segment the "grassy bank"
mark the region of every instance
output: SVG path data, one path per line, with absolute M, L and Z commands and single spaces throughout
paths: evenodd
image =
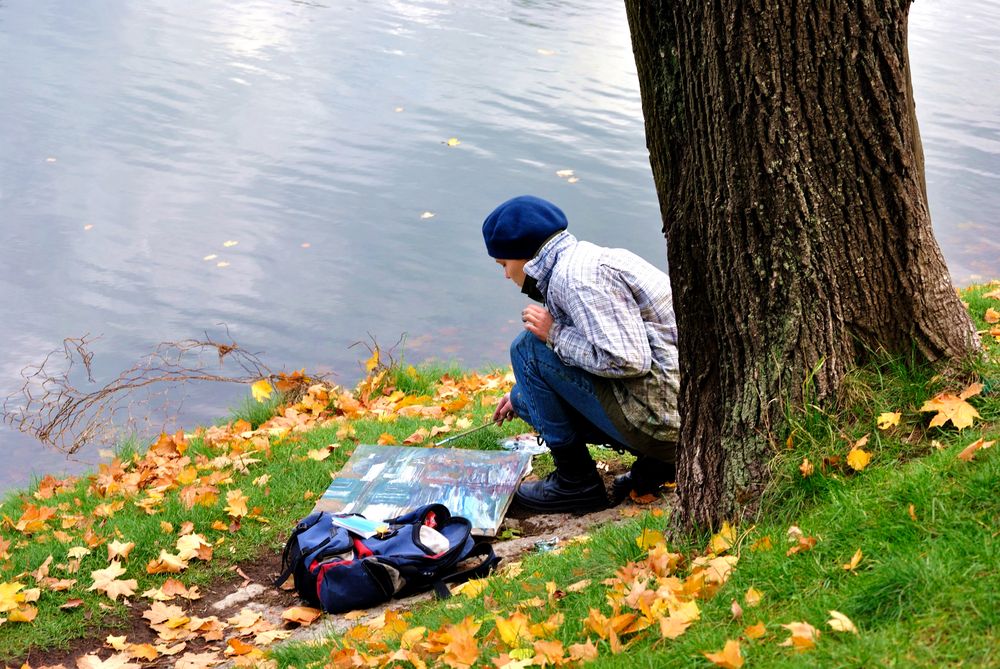
M 447 600 L 419 605 L 412 612 L 390 615 L 317 645 L 290 644 L 273 650 L 272 661 L 281 666 L 378 666 L 395 657 L 398 666 L 554 666 L 584 662 L 591 666 L 857 666 L 993 666 L 1000 609 L 997 530 L 1000 513 L 1000 448 L 984 445 L 1000 436 L 1000 350 L 984 318 L 1000 301 L 986 296 L 996 285 L 964 292 L 970 310 L 984 334 L 989 359 L 945 373 L 899 360 L 887 360 L 851 374 L 838 407 L 793 413 L 789 438 L 774 458 L 775 482 L 755 523 L 665 545 L 660 539 L 667 520 L 631 503 L 621 507 L 623 519 L 553 553 L 535 554 Z M 465 375 L 458 370 L 398 368 L 384 370 L 373 358 L 369 377 L 350 393 L 290 376 L 283 380 L 295 402 L 248 403 L 228 425 L 164 437 L 143 453 L 127 450 L 89 477 L 59 481 L 48 478 L 3 500 L 0 533 L 0 657 L 6 663 L 23 660 L 31 649 L 56 649 L 82 637 L 102 638 L 132 618 L 178 605 L 159 624 L 159 639 L 146 645 L 120 640 L 99 655 L 140 663 L 186 643 L 176 657 L 231 649 L 235 658 L 256 666 L 285 630 L 241 627 L 238 620 L 181 619 L 185 599 L 232 575 L 234 566 L 264 552 L 279 552 L 290 527 L 305 514 L 358 443 L 428 443 L 486 420 L 512 379 L 503 371 Z M 929 426 L 937 411 L 921 411 L 927 399 L 951 392 L 957 417 L 978 411 L 970 427 Z M 495 448 L 497 436 L 525 428 L 516 424 L 470 436 L 460 447 Z M 845 616 L 836 626 L 854 631 L 834 631 L 831 610 Z
M 1000 302 L 982 295 L 998 286 L 968 290 L 964 295 L 983 335 L 988 359 L 948 374 L 894 359 L 859 370 L 846 381 L 840 406 L 824 411 L 814 407 L 791 416 L 793 428 L 784 449 L 775 455 L 776 482 L 754 523 L 668 545 L 658 543 L 667 519 L 647 513 L 597 531 L 587 541 L 568 544 L 559 553 L 538 553 L 446 601 L 425 603 L 409 613 L 360 626 L 322 645 L 287 644 L 273 653 L 280 666 L 377 666 L 395 657 L 401 666 L 554 666 L 581 663 L 596 667 L 903 667 L 995 667 L 1000 616 L 1000 452 L 988 443 L 1000 438 L 1000 347 L 983 317 Z M 951 392 L 959 408 L 958 394 L 978 382 L 984 385 L 966 403 L 980 415 L 961 431 L 951 423 L 930 427 L 938 411 L 921 411 L 928 399 Z M 634 515 L 636 507 L 625 507 L 622 515 Z

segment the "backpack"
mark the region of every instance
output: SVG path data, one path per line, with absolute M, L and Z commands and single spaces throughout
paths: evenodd
M 282 573 L 274 584 L 279 587 L 292 575 L 298 595 L 312 605 L 332 614 L 373 607 L 388 601 L 433 589 L 440 598 L 451 596 L 446 585 L 488 575 L 500 560 L 488 543 L 476 544 L 471 535 L 471 524 L 468 519 L 452 515 L 445 505 L 430 504 L 385 522 L 389 531 L 366 538 L 335 523 L 337 518 L 362 517 L 352 514 L 312 513 L 297 524 L 286 544 L 282 557 Z M 459 571 L 457 566 L 467 559 L 484 555 L 486 559 L 473 568 Z

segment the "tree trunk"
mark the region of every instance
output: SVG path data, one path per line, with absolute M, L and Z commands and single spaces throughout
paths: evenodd
M 975 329 L 955 292 L 931 228 L 909 70 L 906 37 L 909 0 L 625 0 L 641 89 L 651 163 L 661 208 L 678 323 L 681 372 L 679 490 L 686 525 L 711 526 L 754 510 L 767 478 L 767 464 L 783 437 L 786 404 L 801 403 L 807 378 L 812 399 L 832 397 L 844 373 L 877 350 L 920 353 L 929 360 L 967 356 L 979 346 Z

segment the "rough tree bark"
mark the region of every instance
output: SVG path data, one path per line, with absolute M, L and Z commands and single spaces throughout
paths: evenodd
M 678 488 L 686 525 L 708 526 L 752 511 L 767 480 L 766 465 L 782 435 L 785 406 L 803 400 L 803 383 L 813 370 L 811 394 L 821 400 L 834 394 L 844 373 L 875 350 L 918 351 L 929 360 L 966 356 L 978 347 L 977 334 L 955 292 L 931 228 L 907 54 L 907 0 L 625 0 L 641 90 L 651 164 L 660 203 L 679 330 L 682 422 Z

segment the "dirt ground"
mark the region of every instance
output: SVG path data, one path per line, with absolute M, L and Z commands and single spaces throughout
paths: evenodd
M 273 584 L 280 572 L 280 553 L 267 551 L 256 559 L 233 567 L 232 577 L 202 589 L 203 598 L 182 604 L 187 615 L 202 617 L 215 616 L 224 621 L 245 607 L 258 611 L 267 619 L 280 627 L 284 623 L 280 614 L 288 608 L 303 604 L 293 591 L 275 588 Z M 556 544 L 588 532 L 594 526 L 621 519 L 625 510 L 634 504 L 630 499 L 618 506 L 586 514 L 534 514 L 512 505 L 501 527 L 500 536 L 510 529 L 516 538 L 493 541 L 494 552 L 506 562 L 515 561 L 528 552 L 539 550 L 538 543 Z M 132 602 L 132 613 L 123 627 L 96 629 L 83 638 L 76 640 L 68 649 L 37 651 L 24 658 L 5 660 L 6 664 L 16 666 L 28 661 L 34 669 L 61 664 L 69 669 L 76 666 L 76 659 L 90 653 L 99 653 L 103 658 L 111 652 L 103 642 L 109 634 L 126 635 L 129 643 L 158 643 L 156 635 L 141 614 L 149 608 L 149 601 L 137 599 Z M 289 640 L 303 641 L 322 637 L 333 631 L 343 631 L 356 624 L 375 618 L 387 608 L 404 608 L 433 595 L 427 593 L 371 609 L 361 618 L 327 614 L 309 626 L 296 629 Z M 205 643 L 199 640 L 189 642 L 185 652 L 201 652 L 225 648 L 225 642 Z M 171 667 L 177 658 L 164 656 L 141 666 L 154 668 Z M 612 477 L 622 472 L 621 465 L 603 466 L 602 474 L 609 489 Z M 674 503 L 674 494 L 668 494 L 643 508 L 667 507 Z

